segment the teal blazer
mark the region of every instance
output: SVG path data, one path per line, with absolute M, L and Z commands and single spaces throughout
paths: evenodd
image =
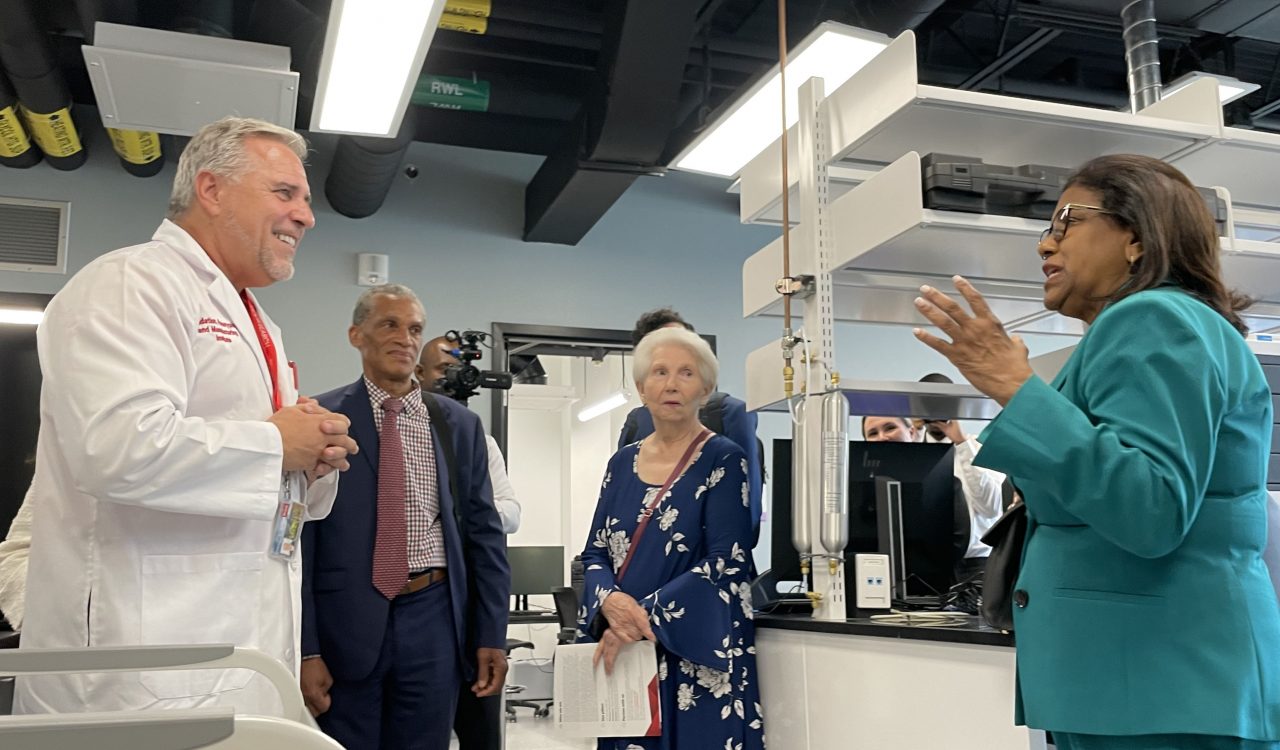
M 1265 480 L 1272 424 L 1271 396 L 1260 365 L 1237 331 L 1206 305 L 1172 286 L 1138 293 L 1104 309 L 1052 384 L 1032 377 L 984 432 L 976 464 L 1008 473 L 1024 495 L 1030 522 L 1014 599 L 1018 676 L 1017 723 L 1054 731 L 1111 735 L 1191 733 L 1280 741 L 1280 608 L 1261 557 L 1267 529 Z

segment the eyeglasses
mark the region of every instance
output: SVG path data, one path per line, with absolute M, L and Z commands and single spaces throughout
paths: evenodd
M 1114 215 L 1114 213 L 1101 207 L 1083 204 L 1069 203 L 1063 205 L 1052 221 L 1049 227 L 1042 231 L 1037 246 L 1052 236 L 1056 244 L 1062 241 L 1071 222 L 1071 211 L 1078 209 L 1086 209 L 1100 213 Z

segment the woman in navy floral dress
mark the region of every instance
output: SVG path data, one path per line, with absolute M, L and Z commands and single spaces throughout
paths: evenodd
M 765 747 L 756 664 L 750 590 L 752 532 L 745 455 L 735 443 L 719 435 L 705 437 L 697 415 L 700 407 L 715 388 L 719 365 L 704 340 L 682 328 L 663 328 L 650 334 L 637 346 L 633 374 L 642 399 L 654 417 L 655 433 L 620 450 L 610 460 L 583 558 L 585 569 L 584 604 L 579 614 L 580 642 L 599 642 L 598 654 L 610 668 L 619 647 L 644 637 L 657 642 L 662 736 L 600 739 L 600 750 L 760 750 Z M 618 576 L 646 509 L 692 444 L 706 438 L 655 509 L 620 581 Z

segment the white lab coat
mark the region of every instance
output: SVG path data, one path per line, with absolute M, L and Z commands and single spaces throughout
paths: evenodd
M 1002 473 L 973 465 L 973 459 L 981 448 L 976 438 L 968 437 L 962 442 L 955 445 L 953 468 L 954 476 L 960 480 L 970 516 L 970 536 L 965 558 L 988 557 L 992 548 L 980 541 L 1003 513 L 1003 495 L 1002 486 L 1006 476 Z
M 264 420 L 273 412 L 268 367 L 246 308 L 229 281 L 185 230 L 166 220 L 149 242 L 102 255 L 77 274 L 51 302 L 36 337 L 43 376 L 36 469 L 29 501 L 35 509 L 22 648 L 156 644 L 230 643 L 260 649 L 298 672 L 301 611 L 299 555 L 289 563 L 269 556 L 268 545 L 282 488 L 282 443 L 278 430 Z M 270 683 L 246 670 L 179 671 L 39 677 L 20 680 L 14 710 L 22 713 L 223 706 L 250 713 L 276 713 L 280 704 Z M 301 473 L 290 474 L 294 498 L 305 498 L 311 519 L 327 515 L 337 491 L 336 473 L 305 490 Z M 278 328 L 261 313 L 275 343 L 283 404 L 293 404 L 298 396 Z

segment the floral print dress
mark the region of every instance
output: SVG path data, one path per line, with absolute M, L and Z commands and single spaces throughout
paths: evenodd
M 623 447 L 610 460 L 583 558 L 585 569 L 584 603 L 579 612 L 579 642 L 594 642 L 608 625 L 599 608 L 606 596 L 617 589 L 631 595 L 648 611 L 657 642 L 659 683 L 663 728 L 662 737 L 600 739 L 600 750 L 761 750 L 765 745 L 756 666 L 750 587 L 752 528 L 744 452 L 733 442 L 717 434 L 708 439 L 684 473 L 672 485 L 645 530 L 622 582 L 615 580 L 641 518 L 641 512 L 662 487 L 642 482 L 636 469 L 639 442 Z

